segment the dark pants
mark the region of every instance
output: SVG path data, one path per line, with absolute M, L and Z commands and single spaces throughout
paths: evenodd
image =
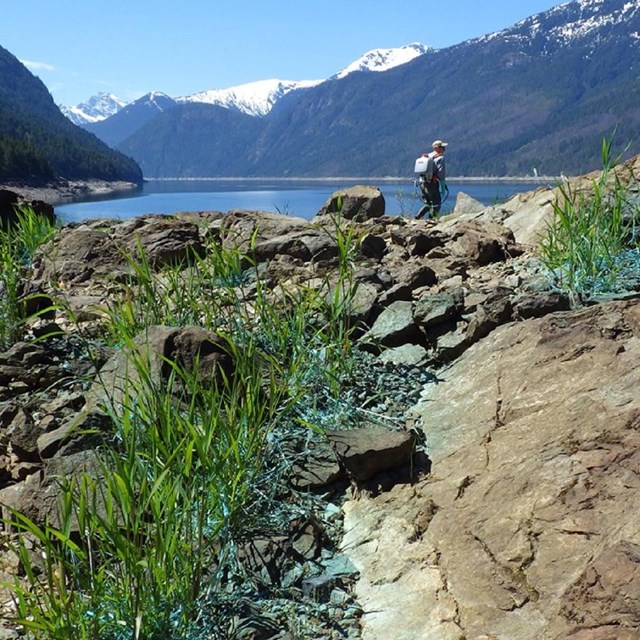
M 429 212 L 429 217 L 433 216 L 437 216 L 440 210 L 442 200 L 438 181 L 431 182 L 427 182 L 420 185 L 426 206 L 422 208 L 418 216 L 419 218 L 423 217 L 425 213 Z

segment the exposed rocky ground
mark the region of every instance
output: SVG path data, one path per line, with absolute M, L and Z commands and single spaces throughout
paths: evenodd
M 50 204 L 58 204 L 92 196 L 107 196 L 118 192 L 134 190 L 140 188 L 136 184 L 124 181 L 109 181 L 95 180 L 91 181 L 67 180 L 61 178 L 53 181 L 39 184 L 15 183 L 0 184 L 0 191 L 5 190 L 18 194 L 19 198 L 24 201 L 41 201 Z
M 357 366 L 327 424 L 327 440 L 292 434 L 272 451 L 289 448 L 291 464 L 281 479 L 283 494 L 305 504 L 304 517 L 290 520 L 290 528 L 258 532 L 241 555 L 242 569 L 262 585 L 263 601 L 240 589 L 230 606 L 238 620 L 237 638 L 361 638 L 368 640 L 558 639 L 597 640 L 640 637 L 640 526 L 638 433 L 640 405 L 635 389 L 640 351 L 640 309 L 633 289 L 610 300 L 576 300 L 555 289 L 536 258 L 535 241 L 551 211 L 554 192 L 545 188 L 485 209 L 463 198 L 453 215 L 435 221 L 384 216 L 383 198 L 373 190 L 346 193 L 343 213 L 363 239 L 356 259 L 353 322 L 359 324 Z M 273 280 L 306 284 L 335 267 L 336 241 L 323 230 L 331 202 L 311 221 L 251 211 L 150 216 L 128 221 L 97 221 L 64 227 L 53 250 L 37 257 L 26 291 L 63 297 L 78 320 L 74 328 L 60 315 L 33 323 L 32 333 L 42 336 L 55 322 L 64 335 L 37 343 L 22 341 L 0 356 L 0 505 L 17 507 L 38 520 L 54 512 L 57 475 L 69 473 L 89 460 L 96 441 L 76 433 L 77 426 L 100 426 L 93 383 L 98 371 L 116 373 L 111 386 L 117 387 L 118 354 L 90 343 L 97 306 L 108 300 L 111 283 L 128 272 L 121 249 L 132 251 L 139 241 L 156 268 L 202 248 L 208 233 L 251 253 Z M 153 340 L 159 352 L 188 359 L 203 336 L 193 327 L 158 328 Z M 18 570 L 14 557 L 4 554 L 0 569 L 6 576 Z M 355 413 L 358 428 L 340 429 L 339 416 Z M 640 161 L 621 168 L 627 181 Z

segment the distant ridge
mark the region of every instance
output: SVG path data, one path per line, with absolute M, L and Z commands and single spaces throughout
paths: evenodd
M 306 80 L 298 81 L 275 79 L 268 79 L 243 84 L 222 89 L 211 89 L 199 92 L 189 96 L 175 97 L 175 103 L 197 103 L 214 104 L 250 115 L 262 117 L 269 113 L 278 101 L 290 93 L 320 85 L 325 80 Z M 375 49 L 366 53 L 332 77 L 341 78 L 355 71 L 383 71 L 405 63 L 431 49 L 419 43 L 414 43 L 399 48 Z M 80 125 L 95 124 L 115 114 L 125 106 L 125 102 L 111 94 L 100 93 L 77 106 L 60 106 L 61 111 L 75 123 Z M 159 92 L 152 92 L 146 95 L 166 95 Z

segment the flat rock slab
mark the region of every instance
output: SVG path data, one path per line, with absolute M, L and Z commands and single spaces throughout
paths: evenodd
M 445 640 L 469 638 L 534 640 L 640 638 L 640 591 L 637 587 L 640 498 L 640 304 L 628 300 L 501 326 L 440 373 L 438 383 L 427 385 L 414 414 L 422 421 L 432 466 L 430 478 L 413 485 L 398 485 L 389 493 L 346 503 L 343 549 L 362 574 L 355 591 L 365 610 L 362 640 Z

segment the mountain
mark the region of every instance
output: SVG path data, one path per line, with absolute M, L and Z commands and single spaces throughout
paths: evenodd
M 188 96 L 174 98 L 176 103 L 196 103 L 215 104 L 250 115 L 264 116 L 287 94 L 316 86 L 325 80 L 312 80 L 294 81 L 274 79 L 267 79 L 222 89 L 211 89 Z M 429 51 L 428 47 L 417 42 L 403 47 L 387 49 L 376 49 L 368 52 L 336 74 L 333 78 L 342 77 L 356 71 L 383 71 L 406 62 Z M 81 125 L 102 121 L 120 111 L 125 103 L 111 94 L 100 93 L 85 102 L 72 107 L 60 106 L 61 111 L 75 123 Z
M 399 48 L 383 49 L 375 49 L 368 52 L 333 76 L 333 80 L 343 78 L 351 73 L 360 71 L 369 72 L 382 72 L 406 63 L 419 56 L 434 50 L 419 43 L 413 43 Z
M 110 146 L 115 147 L 124 140 L 142 128 L 145 124 L 153 119 L 159 114 L 174 108 L 178 104 L 175 100 L 164 93 L 156 92 L 150 92 L 119 110 L 116 114 L 106 119 L 97 122 L 84 124 L 84 128 L 94 134 L 103 141 Z
M 199 139 L 187 131 L 187 125 L 198 131 L 203 111 L 180 111 L 180 128 L 170 135 L 174 112 L 163 113 L 162 132 L 171 155 L 156 145 L 155 119 L 117 145 L 119 149 L 137 159 L 147 177 L 233 176 L 306 177 L 335 176 L 406 176 L 411 174 L 415 158 L 428 148 L 435 137 L 448 140 L 449 175 L 504 176 L 582 174 L 600 167 L 601 141 L 616 132 L 616 144 L 622 148 L 629 142 L 628 155 L 640 152 L 637 132 L 640 127 L 640 46 L 640 0 L 574 0 L 528 18 L 507 29 L 423 55 L 379 73 L 351 73 L 284 96 L 267 115 L 251 122 L 251 135 L 246 135 L 243 122 L 237 121 L 229 131 L 207 129 L 213 136 L 227 136 L 226 146 L 235 150 L 233 158 L 223 155 L 219 144 L 212 146 L 207 135 Z M 188 156 L 202 157 L 202 166 L 194 166 Z
M 177 105 L 157 115 L 130 138 L 148 145 L 147 151 L 144 155 L 142 169 L 145 176 L 170 176 L 201 177 L 217 175 L 240 176 L 246 171 L 247 150 L 251 148 L 262 127 L 262 119 L 212 104 L 189 103 Z M 129 148 L 126 140 L 118 146 L 123 150 Z
M 73 124 L 61 112 L 43 83 L 36 77 L 6 49 L 0 47 L 0 180 L 28 182 L 51 180 L 56 178 L 77 179 L 123 180 L 140 183 L 142 179 L 140 168 L 133 160 L 110 148 L 94 136 Z
M 226 108 L 239 111 L 248 115 L 263 116 L 267 114 L 280 99 L 289 93 L 309 88 L 321 83 L 321 80 L 299 81 L 292 81 L 269 79 L 240 85 L 224 89 L 214 89 L 198 93 L 187 97 L 177 98 L 177 103 L 197 103 L 216 104 Z
M 59 106 L 62 113 L 76 125 L 82 125 L 101 121 L 115 114 L 126 105 L 126 102 L 117 97 L 112 94 L 100 92 L 83 103 L 73 106 Z
M 193 102 L 215 104 L 250 115 L 259 116 L 264 116 L 272 110 L 275 104 L 288 94 L 320 85 L 324 80 L 292 81 L 273 79 L 269 79 L 240 85 L 224 89 L 213 89 L 185 97 L 175 99 L 180 103 Z M 418 56 L 427 52 L 429 48 L 419 43 L 414 43 L 398 48 L 371 50 L 333 76 L 333 78 L 342 78 L 354 72 L 361 71 L 384 71 L 407 62 Z

